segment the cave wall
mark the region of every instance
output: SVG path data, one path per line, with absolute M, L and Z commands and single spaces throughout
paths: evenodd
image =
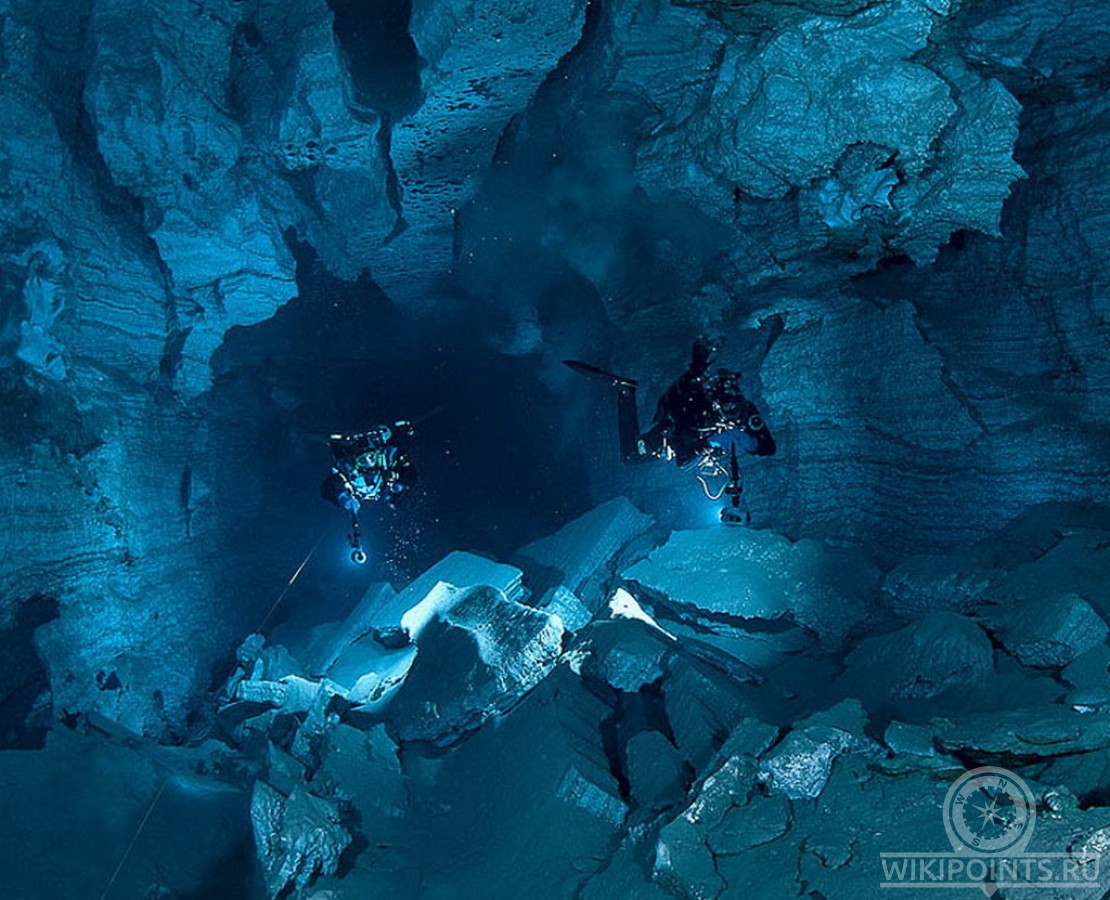
M 228 578 L 221 563 L 230 548 L 251 540 L 243 523 L 266 512 L 274 471 L 252 459 L 257 443 L 208 400 L 211 358 L 229 329 L 265 321 L 298 293 L 291 240 L 303 238 L 335 276 L 352 279 L 371 267 L 384 284 L 398 284 L 397 302 L 417 304 L 450 266 L 452 212 L 471 194 L 500 134 L 553 63 L 576 39 L 579 4 L 533 4 L 534 9 L 425 4 L 410 10 L 412 38 L 424 69 L 422 116 L 408 116 L 403 135 L 392 135 L 397 109 L 367 105 L 344 42 L 349 23 L 323 3 L 226 2 L 184 8 L 172 3 L 4 3 L 1 102 L 10 128 L 3 145 L 3 350 L 5 530 L 2 596 L 6 622 L 23 601 L 43 594 L 59 599 L 60 617 L 38 632 L 59 712 L 103 714 L 130 729 L 180 738 L 234 635 L 255 626 L 264 608 L 252 567 Z M 432 150 L 447 114 L 468 118 L 469 127 L 450 131 L 451 145 Z M 402 215 L 397 173 L 403 174 L 410 203 Z M 420 183 L 437 196 L 422 209 Z M 490 56 L 501 42 L 517 57 Z M 256 565 L 270 557 L 247 550 Z
M 494 210 L 469 210 L 462 232 L 474 254 L 460 274 L 475 293 L 492 293 L 518 320 L 514 341 L 554 362 L 569 349 L 556 328 L 545 334 L 544 279 L 513 264 L 524 254 L 504 247 L 506 224 L 549 268 L 583 277 L 619 331 L 610 348 L 614 368 L 644 378 L 648 399 L 681 370 L 692 336 L 707 332 L 725 337 L 723 360 L 741 369 L 783 442 L 778 458 L 746 468 L 755 521 L 796 536 L 813 535 L 875 547 L 887 560 L 917 549 L 947 548 L 981 536 L 1038 502 L 1105 500 L 1104 393 L 1106 339 L 1102 159 L 1107 12 L 1095 2 L 1018 9 L 1011 4 L 707 4 L 604 3 L 558 81 L 547 84 L 504 151 L 505 167 L 488 182 Z M 685 515 L 676 480 L 604 471 L 599 486 L 652 483 L 646 503 L 672 517 Z M 511 218 L 525 190 L 529 214 Z

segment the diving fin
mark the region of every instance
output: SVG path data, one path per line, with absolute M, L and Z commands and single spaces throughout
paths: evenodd
M 614 374 L 591 364 L 575 360 L 563 360 L 564 365 L 577 373 L 596 378 L 604 379 L 614 385 L 634 388 L 638 386 L 637 380 Z
M 618 414 L 618 427 L 621 457 L 625 463 L 642 462 L 647 458 L 641 447 L 636 391 L 639 384 L 637 380 L 611 373 L 591 364 L 573 360 L 564 360 L 564 365 L 576 372 L 593 378 L 602 379 L 617 388 Z

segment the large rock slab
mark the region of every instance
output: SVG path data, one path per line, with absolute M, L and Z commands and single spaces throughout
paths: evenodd
M 327 678 L 351 689 L 357 702 L 377 705 L 386 701 L 408 672 L 416 653 L 414 639 L 441 609 L 446 609 L 460 597 L 452 588 L 485 586 L 502 592 L 508 600 L 522 599 L 524 595 L 521 570 L 472 553 L 455 550 L 398 591 L 386 585 L 371 586 L 352 614 L 340 623 L 319 628 L 313 637 L 309 659 L 314 668 L 322 668 Z
M 1069 704 L 1080 709 L 1098 709 L 1110 704 L 1110 647 L 1100 645 L 1075 659 L 1061 674 L 1063 679 L 1075 688 L 1068 696 Z
M 513 559 L 526 572 L 529 587 L 538 596 L 561 585 L 572 592 L 596 612 L 603 600 L 603 583 L 613 575 L 609 568 L 624 546 L 651 527 L 653 519 L 641 513 L 626 499 L 622 497 L 607 502 L 566 525 L 555 534 L 536 541 L 520 549 Z
M 866 716 L 858 701 L 852 700 L 812 716 L 800 723 L 762 759 L 757 776 L 772 795 L 778 795 L 793 800 L 815 799 L 820 796 L 830 776 L 835 760 L 845 753 L 873 749 L 870 741 L 863 736 Z
M 977 690 L 977 685 L 994 672 L 993 648 L 987 634 L 970 619 L 952 613 L 936 612 L 892 634 L 865 638 L 846 659 L 845 687 L 856 695 L 877 701 L 927 700 L 953 689 Z
M 602 742 L 603 724 L 613 713 L 565 663 L 560 666 L 494 727 L 482 727 L 439 759 L 423 760 L 414 752 L 404 754 L 407 805 L 405 822 L 396 822 L 389 844 L 413 855 L 412 864 L 419 867 L 421 879 L 411 897 L 571 897 L 586 879 L 605 867 L 605 855 L 597 849 L 617 844 L 627 810 Z M 365 872 L 371 885 L 376 863 L 373 853 L 363 853 L 355 863 L 356 872 Z M 334 886 L 337 891 L 345 891 L 345 879 Z
M 251 805 L 251 816 L 259 858 L 262 864 L 270 897 L 282 897 L 290 888 L 300 892 L 319 876 L 332 874 L 336 871 L 340 856 L 351 840 L 351 836 L 340 823 L 340 814 L 334 803 L 310 793 L 304 787 L 297 787 L 287 797 L 261 780 L 255 784 Z
M 910 618 L 922 617 L 931 612 L 965 613 L 971 611 L 987 589 L 999 575 L 996 569 L 979 561 L 974 554 L 965 551 L 951 554 L 924 554 L 911 556 L 903 560 L 884 577 L 882 589 L 887 605 L 899 616 Z
M 867 618 L 869 597 L 877 585 L 878 574 L 857 553 L 834 550 L 812 540 L 793 542 L 771 532 L 716 527 L 703 530 L 677 532 L 662 546 L 623 572 L 623 578 L 638 584 L 677 614 L 711 623 L 713 619 L 798 625 L 815 633 L 835 648 L 848 633 Z
M 1065 525 L 1066 532 L 1044 553 L 1032 560 L 1015 566 L 986 593 L 985 598 L 1001 606 L 1014 605 L 1021 601 L 1075 595 L 1084 600 L 1103 618 L 1110 614 L 1110 589 L 1105 578 L 1106 567 L 1110 562 L 1110 545 L 1107 541 L 1108 533 L 1100 529 L 1076 527 L 1071 529 Z
M 1066 593 L 1042 598 L 1029 598 L 1014 605 L 987 610 L 985 616 L 993 633 L 1004 647 L 1026 665 L 1043 668 L 1063 667 L 1074 661 L 1083 654 L 1104 644 L 1109 630 L 1105 620 L 1079 595 Z
M 1063 705 L 1056 705 L 933 720 L 931 724 L 937 746 L 947 752 L 962 754 L 960 758 L 1032 760 L 1110 748 L 1110 715 L 1105 711 L 1082 712 Z
M 401 741 L 425 741 L 447 746 L 491 717 L 504 714 L 551 671 L 562 650 L 563 624 L 556 618 L 509 600 L 502 592 L 488 586 L 462 589 L 440 585 L 425 602 L 437 606 L 434 617 L 426 620 L 415 637 L 416 653 L 405 679 L 391 702 L 386 722 Z
M 760 797 L 756 790 L 758 758 L 774 741 L 776 734 L 773 728 L 755 720 L 746 720 L 738 724 L 722 751 L 722 761 L 698 786 L 693 798 L 685 810 L 661 829 L 655 849 L 653 879 L 677 897 L 708 898 L 720 897 L 728 886 L 717 868 L 716 851 L 734 835 L 733 814 L 740 819 L 752 818 L 754 829 L 738 839 L 740 844 L 755 846 L 775 838 L 786 829 L 775 822 L 779 812 L 784 826 L 787 816 L 780 804 Z M 769 814 L 764 815 L 764 807 L 770 807 Z M 710 839 L 717 841 L 716 847 L 711 846 Z

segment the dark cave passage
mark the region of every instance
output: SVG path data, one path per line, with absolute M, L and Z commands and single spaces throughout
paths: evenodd
M 264 490 L 265 517 L 237 519 L 231 509 L 225 558 L 251 570 L 286 569 L 323 534 L 319 561 L 324 586 L 333 570 L 342 583 L 351 575 L 342 536 L 348 514 L 320 499 L 319 486 L 332 464 L 326 436 L 407 418 L 417 424 L 413 454 L 420 484 L 393 509 L 371 503 L 361 514 L 376 575 L 397 580 L 414 575 L 456 547 L 504 557 L 523 544 L 552 531 L 592 505 L 587 461 L 561 430 L 560 400 L 544 382 L 539 358 L 499 354 L 485 338 L 487 324 L 472 310 L 415 322 L 397 311 L 368 278 L 343 283 L 321 270 L 307 245 L 298 247 L 300 296 L 265 323 L 231 333 L 215 364 L 219 373 L 208 403 L 225 436 L 228 489 Z M 239 473 L 251 471 L 249 486 Z
M 357 102 L 395 121 L 415 111 L 422 101 L 420 78 L 421 60 L 408 29 L 412 13 L 412 0 L 327 0 L 333 13 L 335 37 L 343 50 Z

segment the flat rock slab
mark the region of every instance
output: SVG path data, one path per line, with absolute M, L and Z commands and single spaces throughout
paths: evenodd
M 699 619 L 723 618 L 764 622 L 790 622 L 812 631 L 832 646 L 838 646 L 851 629 L 866 619 L 869 599 L 877 585 L 878 573 L 865 558 L 851 551 L 832 549 L 812 539 L 793 542 L 774 532 L 717 528 L 677 532 L 662 546 L 623 572 L 623 577 L 642 586 L 678 612 L 686 612 Z
M 536 541 L 520 549 L 514 559 L 527 574 L 529 587 L 537 594 L 562 585 L 584 600 L 590 599 L 590 587 L 599 573 L 609 574 L 605 569 L 627 543 L 650 528 L 654 520 L 639 511 L 627 500 L 622 497 L 607 502 L 566 525 L 555 534 Z
M 361 686 L 356 699 L 360 702 L 372 701 L 375 693 L 384 691 L 404 677 L 414 657 L 415 648 L 411 646 L 393 649 L 383 646 L 374 635 L 375 630 L 403 628 L 413 638 L 441 611 L 459 597 L 450 588 L 481 586 L 499 590 L 506 598 L 514 601 L 523 597 L 522 572 L 518 569 L 469 552 L 454 551 L 398 592 L 381 585 L 371 586 L 351 617 L 334 625 L 330 634 L 323 628 L 314 637 L 314 655 L 318 665 L 326 661 L 328 678 L 350 689 L 373 672 L 375 676 Z
M 1103 712 L 1081 713 L 1062 705 L 1058 705 L 935 720 L 931 723 L 937 745 L 941 750 L 985 757 L 1044 758 L 1110 748 L 1110 714 Z

